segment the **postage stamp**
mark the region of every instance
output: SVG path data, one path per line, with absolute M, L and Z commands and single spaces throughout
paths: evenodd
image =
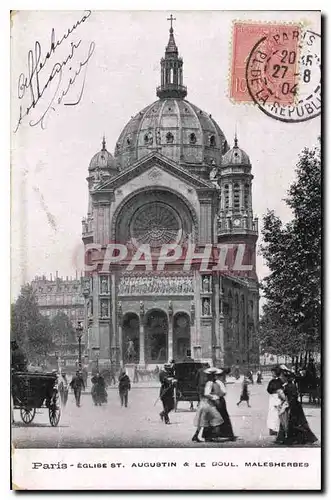
M 231 71 L 230 86 L 230 97 L 234 102 L 241 103 L 251 103 L 252 99 L 247 85 L 246 70 L 247 62 L 252 53 L 252 49 L 258 46 L 265 40 L 264 48 L 267 52 L 267 56 L 262 61 L 261 54 L 259 60 L 275 67 L 268 75 L 267 82 L 268 86 L 271 84 L 278 96 L 281 93 L 281 101 L 288 104 L 294 102 L 295 93 L 290 91 L 298 82 L 297 66 L 298 62 L 297 54 L 299 45 L 301 28 L 299 24 L 284 24 L 258 23 L 235 22 L 233 26 Z M 283 86 L 285 77 L 287 85 Z M 280 92 L 284 86 L 285 93 Z M 256 61 L 251 60 L 252 64 L 256 64 Z M 286 90 L 289 85 L 289 91 Z
M 230 98 L 237 103 L 255 103 L 265 114 L 285 122 L 295 122 L 309 120 L 319 115 L 321 108 L 321 38 L 319 34 L 309 30 L 304 30 L 299 23 L 293 24 L 247 23 L 235 22 L 233 28 L 233 48 L 231 64 L 230 91 Z

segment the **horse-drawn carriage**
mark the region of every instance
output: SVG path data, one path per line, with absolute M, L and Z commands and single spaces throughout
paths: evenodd
M 36 409 L 43 408 L 47 408 L 48 410 L 50 425 L 57 426 L 59 422 L 61 413 L 59 395 L 57 385 L 57 374 L 20 372 L 13 371 L 12 376 L 12 397 L 13 409 L 19 409 L 22 421 L 26 424 L 30 424 L 33 420 L 36 413 Z
M 306 370 L 302 370 L 301 374 L 296 376 L 295 380 L 297 385 L 299 397 L 302 404 L 304 396 L 308 397 L 309 403 L 316 404 L 321 404 L 321 388 L 320 377 L 316 376 L 308 371 Z
M 205 366 L 200 362 L 188 361 L 183 362 L 179 362 L 174 364 L 174 376 L 176 380 L 175 399 L 175 411 L 177 411 L 178 402 L 183 401 L 190 402 L 190 409 L 194 411 L 193 402 L 199 402 L 199 379 L 198 375 L 200 370 Z

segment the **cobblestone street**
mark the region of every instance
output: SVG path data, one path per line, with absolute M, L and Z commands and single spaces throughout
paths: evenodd
M 67 407 L 63 410 L 58 427 L 50 427 L 47 409 L 38 410 L 32 423 L 27 426 L 21 422 L 19 410 L 15 410 L 15 422 L 12 429 L 13 444 L 18 448 L 97 447 L 230 447 L 265 447 L 274 446 L 274 437 L 269 436 L 266 424 L 268 405 L 268 395 L 266 391 L 267 380 L 261 385 L 250 386 L 251 409 L 243 402 L 238 408 L 236 404 L 239 398 L 241 384 L 230 379 L 227 388 L 227 405 L 235 434 L 238 438 L 236 442 L 212 443 L 192 443 L 191 438 L 195 430 L 193 424 L 194 412 L 190 411 L 190 404 L 186 402 L 179 402 L 177 412 L 170 413 L 171 425 L 165 425 L 160 421 L 161 401 L 154 404 L 160 394 L 157 382 L 145 382 L 134 385 L 129 395 L 129 408 L 121 407 L 117 387 L 108 388 L 108 404 L 98 407 L 93 405 L 90 393 L 83 393 L 80 409 L 75 406 L 74 395 L 70 392 Z M 321 428 L 321 407 L 304 404 L 304 411 L 312 430 L 320 440 L 315 446 L 320 446 Z

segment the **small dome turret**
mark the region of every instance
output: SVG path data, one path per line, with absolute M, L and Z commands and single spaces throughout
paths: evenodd
M 117 171 L 114 158 L 111 153 L 107 152 L 106 145 L 105 137 L 103 137 L 102 146 L 101 150 L 93 156 L 90 162 L 89 167 L 90 172 L 97 170 L 102 170 L 106 171 L 108 170 Z
M 238 142 L 237 135 L 235 135 L 234 143 L 234 147 L 227 151 L 224 155 L 222 159 L 222 166 L 237 165 L 249 166 L 251 165 L 249 156 L 246 152 L 238 147 Z

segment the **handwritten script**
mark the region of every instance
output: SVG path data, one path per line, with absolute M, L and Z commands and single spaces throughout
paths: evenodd
M 29 119 L 28 123 L 32 127 L 40 125 L 42 129 L 46 128 L 47 120 L 51 112 L 56 111 L 56 107 L 62 104 L 66 106 L 75 106 L 79 104 L 83 95 L 88 65 L 95 48 L 95 42 L 90 42 L 87 53 L 81 40 L 71 41 L 71 37 L 78 27 L 90 17 L 92 11 L 85 11 L 83 16 L 65 32 L 61 39 L 57 39 L 54 27 L 51 32 L 50 45 L 48 51 L 44 54 L 40 41 L 36 41 L 33 50 L 29 50 L 27 56 L 27 72 L 19 75 L 17 87 L 17 96 L 20 102 L 19 109 L 19 117 L 14 132 L 16 132 L 24 121 Z M 69 47 L 66 47 L 65 41 L 70 41 Z M 57 61 L 55 63 L 55 56 L 59 56 Z

